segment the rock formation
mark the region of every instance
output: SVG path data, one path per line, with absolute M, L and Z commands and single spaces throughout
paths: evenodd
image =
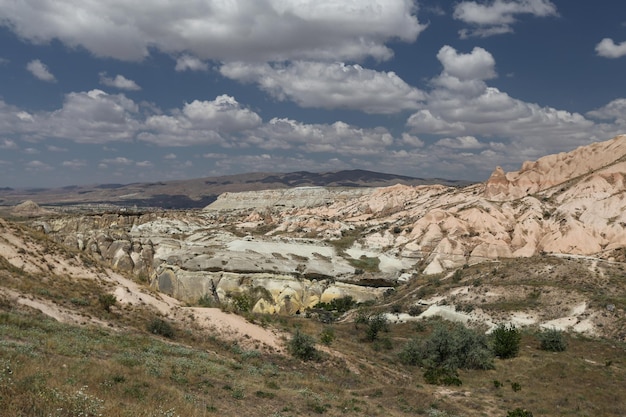
M 434 274 L 465 265 L 501 258 L 527 257 L 540 254 L 563 254 L 623 260 L 626 243 L 626 134 L 610 140 L 524 163 L 520 171 L 507 173 L 498 167 L 486 183 L 459 188 L 435 185 L 356 189 L 309 187 L 284 190 L 224 194 L 202 211 L 152 213 L 144 215 L 122 214 L 97 215 L 50 220 L 41 227 L 57 240 L 90 253 L 117 268 L 151 280 L 153 287 L 184 300 L 196 300 L 214 288 L 220 298 L 228 297 L 239 291 L 251 291 L 261 286 L 269 292 L 254 305 L 257 311 L 295 312 L 331 297 L 350 295 L 360 300 L 379 296 L 385 289 L 416 274 Z

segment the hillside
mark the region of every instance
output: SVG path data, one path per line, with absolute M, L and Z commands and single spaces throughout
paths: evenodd
M 460 187 L 433 185 L 352 188 L 311 186 L 288 189 L 223 193 L 216 201 L 199 210 L 138 210 L 67 214 L 45 211 L 33 201 L 10 209 L 8 220 L 0 220 L 0 320 L 2 333 L 0 407 L 13 415 L 131 415 L 136 416 L 273 415 L 277 416 L 338 415 L 505 416 L 516 409 L 530 409 L 535 415 L 620 416 L 626 415 L 626 401 L 620 393 L 626 384 L 626 262 L 625 175 L 626 135 L 525 164 L 515 173 L 496 169 L 488 182 Z M 496 353 L 497 330 L 504 324 L 519 332 L 519 351 L 507 359 Z M 446 356 L 462 343 L 481 348 L 464 361 Z M 313 349 L 294 351 L 292 342 L 305 333 Z M 551 334 L 559 351 L 546 351 L 542 341 Z M 431 346 L 439 346 L 445 354 L 427 355 Z
M 346 187 L 377 187 L 398 184 L 412 185 L 441 184 L 452 186 L 464 186 L 469 182 L 440 179 L 426 179 L 361 170 L 346 170 L 337 172 L 313 173 L 303 171 L 290 173 L 251 173 L 185 180 L 124 184 L 71 185 L 60 188 L 50 189 L 38 188 L 26 189 L 0 188 L 0 206 L 15 205 L 29 199 L 39 204 L 71 209 L 106 209 L 138 206 L 143 208 L 164 209 L 186 209 L 201 208 L 212 202 L 222 193 L 260 190 L 279 189 L 307 186 Z

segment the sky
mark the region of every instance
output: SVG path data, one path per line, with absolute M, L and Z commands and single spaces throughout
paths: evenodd
M 626 133 L 626 3 L 622 0 L 478 0 L 472 1 L 412 0 L 0 0 L 0 186 L 17 188 L 162 181 L 253 172 L 330 171 L 360 169 L 419 177 L 484 181 L 498 165 L 509 171 L 521 169 L 521 163 Z

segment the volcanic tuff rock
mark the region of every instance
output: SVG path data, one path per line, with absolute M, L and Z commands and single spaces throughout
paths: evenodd
M 85 216 L 79 219 L 59 218 L 40 225 L 58 240 L 97 255 L 114 266 L 150 278 L 153 286 L 182 299 L 193 300 L 214 290 L 223 299 L 244 288 L 251 291 L 263 286 L 271 293 L 255 306 L 260 311 L 296 311 L 333 296 L 351 295 L 360 300 L 380 295 L 384 288 L 422 273 L 431 274 L 462 266 L 500 258 L 528 257 L 540 254 L 563 254 L 623 260 L 626 246 L 626 134 L 608 141 L 524 163 L 520 171 L 508 173 L 498 168 L 486 183 L 459 188 L 440 185 L 387 187 L 355 190 L 308 187 L 285 190 L 223 194 L 218 200 L 201 211 Z

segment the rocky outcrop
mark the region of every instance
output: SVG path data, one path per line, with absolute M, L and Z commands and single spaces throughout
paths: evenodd
M 286 189 L 256 191 L 232 193 L 224 193 L 219 196 L 217 200 L 205 208 L 205 210 L 227 210 L 250 209 L 260 210 L 268 208 L 286 208 L 284 209 L 322 206 L 328 205 L 337 201 L 343 201 L 371 194 L 374 189 L 370 188 L 322 187 L 301 187 Z
M 485 185 L 484 197 L 493 200 L 512 200 L 536 193 L 606 168 L 616 163 L 626 156 L 626 135 L 620 135 L 608 141 L 595 143 L 580 147 L 572 152 L 549 155 L 541 158 L 536 161 L 528 161 L 523 164 L 520 171 L 506 173 L 498 166 Z
M 416 274 L 434 274 L 465 265 L 502 258 L 527 257 L 539 254 L 564 254 L 610 258 L 620 255 L 626 241 L 626 134 L 610 140 L 524 164 L 519 172 L 506 173 L 499 167 L 486 183 L 460 188 L 441 186 L 402 186 L 354 190 L 311 187 L 288 190 L 224 194 L 204 211 L 151 213 L 146 215 L 120 214 L 51 219 L 39 226 L 60 242 L 91 254 L 116 268 L 149 278 L 155 288 L 191 302 L 205 294 L 211 283 L 221 297 L 236 293 L 237 289 L 268 288 L 271 296 L 260 299 L 257 311 L 295 312 L 323 299 L 345 293 L 360 299 L 379 295 L 382 287 L 389 287 Z

